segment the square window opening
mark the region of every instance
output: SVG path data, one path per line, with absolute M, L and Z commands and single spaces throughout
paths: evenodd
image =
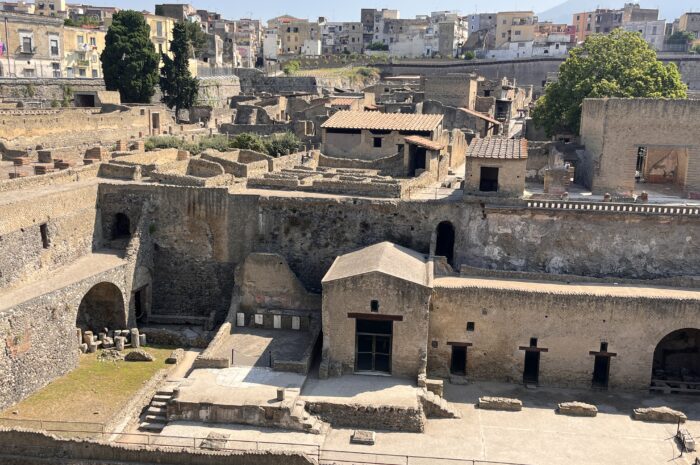
M 375 313 L 379 311 L 379 304 L 378 300 L 372 300 L 370 306 L 371 312 L 375 312 Z
M 46 225 L 45 223 L 40 225 L 40 232 L 42 243 L 42 245 L 44 249 L 48 249 L 50 245 L 50 242 L 48 236 L 48 232 L 47 223 Z
M 473 322 L 468 322 L 467 325 L 466 329 L 468 332 L 472 332 L 475 331 L 475 323 Z
M 376 148 L 381 148 L 382 146 L 382 138 L 378 137 L 374 137 L 373 140 L 373 147 Z

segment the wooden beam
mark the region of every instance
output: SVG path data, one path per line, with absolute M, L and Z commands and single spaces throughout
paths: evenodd
M 377 321 L 403 321 L 403 315 L 389 315 L 373 313 L 348 313 L 348 318 L 361 319 Z
M 548 348 L 535 347 L 527 346 L 520 346 L 519 349 L 528 352 L 548 352 Z
M 473 346 L 473 344 L 468 342 L 447 342 L 447 345 L 450 346 L 465 347 L 469 347 Z

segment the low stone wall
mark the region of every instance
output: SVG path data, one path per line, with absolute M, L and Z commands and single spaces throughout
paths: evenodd
M 107 163 L 99 164 L 98 176 L 105 178 L 129 180 L 134 181 L 140 181 L 141 177 L 141 170 L 140 166 L 129 166 Z
M 0 192 L 4 192 L 30 188 L 65 184 L 84 180 L 97 177 L 99 164 L 93 164 L 59 171 L 43 175 L 20 178 L 9 180 L 0 180 Z
M 243 152 L 248 152 L 246 151 L 218 152 L 213 150 L 209 150 L 201 154 L 202 159 L 217 163 L 222 166 L 225 172 L 231 174 L 236 177 L 245 178 L 263 174 L 269 171 L 267 159 L 253 160 L 243 156 Z
M 233 135 L 236 135 L 244 133 L 252 133 L 260 135 L 271 135 L 289 132 L 293 132 L 293 124 L 285 122 L 286 123 L 260 124 L 235 124 L 227 123 L 221 124 L 219 129 L 221 133 Z
M 0 462 L 4 465 L 19 465 L 72 464 L 84 465 L 137 464 L 154 463 L 172 465 L 277 465 L 282 463 L 286 465 L 312 465 L 316 461 L 300 453 L 277 451 L 244 451 L 212 452 L 171 447 L 136 445 L 128 445 L 76 439 L 63 439 L 42 433 L 19 429 L 0 428 Z
M 354 404 L 348 404 L 311 401 L 307 401 L 306 406 L 309 412 L 336 427 L 360 428 L 374 430 L 387 430 L 407 432 L 423 432 L 425 428 L 425 415 L 419 403 L 416 408 L 383 406 L 378 407 Z
M 284 169 L 289 169 L 293 168 L 302 164 L 302 159 L 305 152 L 298 152 L 293 154 L 285 155 L 275 158 L 270 156 L 269 163 L 269 171 L 280 171 Z
M 400 177 L 405 175 L 403 162 L 404 158 L 402 154 L 399 154 L 374 160 L 367 160 L 344 158 L 332 157 L 322 154 L 318 154 L 318 166 L 332 168 L 344 168 L 374 170 L 378 170 L 382 175 L 389 176 Z
M 480 397 L 477 404 L 479 409 L 490 410 L 513 411 L 522 411 L 522 402 L 518 399 L 499 397 Z

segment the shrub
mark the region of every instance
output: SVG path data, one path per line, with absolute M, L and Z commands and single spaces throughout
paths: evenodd
M 301 141 L 297 136 L 290 132 L 286 132 L 285 134 L 272 136 L 271 139 L 265 142 L 265 153 L 271 156 L 276 157 L 296 152 L 301 148 Z
M 472 60 L 476 58 L 476 56 L 474 52 L 472 51 L 467 51 L 464 55 L 464 59 L 467 60 Z
M 296 60 L 292 60 L 292 61 L 287 62 L 282 69 L 285 75 L 289 76 L 294 74 L 299 71 L 300 67 L 301 67 L 300 62 Z

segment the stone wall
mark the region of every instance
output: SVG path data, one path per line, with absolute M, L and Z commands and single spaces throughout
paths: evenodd
M 317 401 L 308 401 L 307 406 L 308 411 L 335 427 L 358 428 L 372 430 L 388 430 L 419 433 L 423 432 L 425 428 L 425 417 L 420 406 L 412 407 L 379 407 L 351 404 L 342 404 Z
M 311 77 L 273 77 L 267 76 L 261 71 L 256 69 L 242 68 L 237 68 L 235 71 L 240 80 L 241 93 L 248 95 L 262 93 L 268 93 L 274 95 L 297 93 L 305 93 L 318 94 L 318 86 L 315 78 Z
M 104 80 L 100 79 L 71 79 L 67 78 L 57 79 L 38 79 L 34 78 L 30 79 L 13 77 L 14 78 L 0 78 L 0 99 L 11 100 L 31 100 L 49 102 L 55 101 L 62 102 L 66 97 L 72 103 L 71 94 L 77 92 L 96 92 L 105 90 Z
M 5 465 L 42 465 L 49 463 L 60 465 L 106 465 L 115 463 L 140 465 L 146 463 L 157 463 L 167 465 L 277 465 L 281 463 L 292 465 L 313 465 L 315 461 L 301 453 L 277 451 L 237 451 L 215 452 L 158 446 L 126 445 L 96 441 L 75 439 L 62 439 L 42 433 L 23 430 L 1 428 L 0 433 L 0 457 Z
M 197 101 L 197 105 L 207 105 L 216 108 L 228 108 L 232 97 L 239 95 L 241 92 L 240 80 L 235 76 L 221 77 L 199 78 L 199 91 Z
M 467 376 L 471 379 L 484 379 L 520 383 L 523 375 L 524 353 L 519 347 L 530 345 L 530 338 L 538 338 L 537 346 L 548 349 L 540 358 L 539 382 L 544 385 L 586 388 L 591 386 L 594 361 L 591 351 L 599 352 L 601 342 L 608 342 L 608 351 L 616 354 L 611 363 L 609 387 L 616 389 L 645 389 L 651 378 L 654 349 L 663 337 L 675 330 L 697 326 L 698 308 L 697 299 L 666 295 L 664 289 L 658 289 L 652 298 L 633 287 L 620 291 L 578 285 L 529 283 L 512 288 L 495 281 L 450 278 L 446 280 L 436 279 L 430 316 L 430 339 L 428 357 L 428 374 L 435 376 L 449 377 L 450 349 L 448 342 L 471 343 L 467 351 Z M 467 331 L 467 322 L 475 323 L 473 331 Z

